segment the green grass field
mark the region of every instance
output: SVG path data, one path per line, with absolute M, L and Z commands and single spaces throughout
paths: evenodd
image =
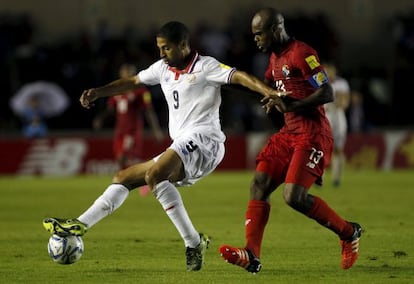
M 123 206 L 112 215 L 96 225 L 84 236 L 85 252 L 80 261 L 71 265 L 56 265 L 49 257 L 47 251 L 48 234 L 42 227 L 42 219 L 47 216 L 76 217 L 85 210 L 106 187 L 112 177 L 100 176 L 88 176 L 61 178 L 30 178 L 0 177 L 0 283 L 220 283 L 414 283 L 414 175 L 412 171 L 379 172 L 369 171 L 347 171 L 340 189 L 331 187 L 328 173 L 325 179 L 325 186 L 312 188 L 311 193 L 322 197 L 345 218 L 358 222 L 363 226 L 364 232 L 361 240 L 360 257 L 352 269 L 344 271 L 340 268 L 340 249 L 337 237 L 331 232 L 289 208 L 283 201 L 279 190 L 273 194 L 271 217 L 263 240 L 262 257 L 263 270 L 255 276 L 235 266 L 226 264 L 217 252 L 220 244 L 244 245 L 244 216 L 252 172 L 216 172 L 192 187 L 181 189 L 183 199 L 197 229 L 212 235 L 212 242 L 206 256 L 206 266 L 199 272 L 186 272 L 184 246 L 178 234 L 156 200 L 150 195 L 142 197 L 134 190 Z

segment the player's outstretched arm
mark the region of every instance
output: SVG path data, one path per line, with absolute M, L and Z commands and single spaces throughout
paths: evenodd
M 275 108 L 280 112 L 286 112 L 286 107 L 282 99 L 284 97 L 292 93 L 273 89 L 267 84 L 256 77 L 245 72 L 236 70 L 233 75 L 231 81 L 232 84 L 238 84 L 250 89 L 250 90 L 254 91 L 263 95 L 262 101 L 271 99 L 272 105 L 267 108 L 266 112 L 269 113 L 271 108 Z
M 301 100 L 296 100 L 292 101 L 287 104 L 288 111 L 301 111 L 307 109 L 316 107 L 333 101 L 333 91 L 332 87 L 329 83 L 325 83 L 319 88 L 309 96 Z
M 319 106 L 333 101 L 333 92 L 332 88 L 330 84 L 326 83 L 309 96 L 303 99 L 293 99 L 283 100 L 283 103 L 278 102 L 281 98 L 277 96 L 272 94 L 262 99 L 261 102 L 265 103 L 264 107 L 268 114 L 272 108 L 276 107 L 277 110 L 283 113 L 288 112 L 293 112 L 300 111 Z
M 291 93 L 292 92 L 285 92 L 277 90 L 276 90 L 272 88 L 256 77 L 245 72 L 237 70 L 238 71 L 235 71 L 231 79 L 231 83 L 234 84 L 238 84 L 248 88 L 253 91 L 262 94 L 265 98 L 272 94 L 272 97 L 282 97 L 287 95 Z
M 116 80 L 108 84 L 101 87 L 96 88 L 92 88 L 84 91 L 83 92 L 80 98 L 80 102 L 83 107 L 88 108 L 92 107 L 94 105 L 94 101 L 100 98 L 113 96 L 121 94 L 127 91 L 133 90 L 137 88 L 140 84 L 138 76 L 132 76 L 130 77 Z

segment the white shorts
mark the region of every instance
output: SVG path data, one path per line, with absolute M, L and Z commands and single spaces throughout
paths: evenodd
M 188 135 L 184 135 L 173 141 L 169 148 L 173 150 L 178 154 L 182 161 L 184 166 L 185 176 L 183 180 L 173 183 L 177 186 L 188 186 L 193 184 L 202 178 L 213 172 L 222 160 L 225 153 L 225 147 L 223 142 L 219 142 L 210 138 L 209 136 L 199 133 L 193 133 Z M 155 158 L 157 161 L 160 155 Z
M 334 147 L 337 148 L 343 149 L 345 145 L 347 136 L 347 122 L 345 114 L 342 112 L 336 111 L 338 112 L 332 113 L 328 113 L 327 111 L 327 117 L 330 123 L 334 140 Z

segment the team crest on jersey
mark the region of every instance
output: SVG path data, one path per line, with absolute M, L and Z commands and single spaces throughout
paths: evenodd
M 192 83 L 195 82 L 196 78 L 196 75 L 194 74 L 188 74 L 187 79 L 188 83 Z
M 289 66 L 285 64 L 285 65 L 282 66 L 282 72 L 285 77 L 288 78 L 290 73 Z

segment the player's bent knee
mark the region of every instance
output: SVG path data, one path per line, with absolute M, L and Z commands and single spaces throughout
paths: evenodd
M 260 200 L 267 201 L 269 198 L 271 194 L 276 188 L 276 187 L 272 181 L 271 177 L 266 175 L 258 175 L 256 174 L 252 182 L 250 189 L 250 194 L 252 199 L 256 200 Z
M 126 170 L 120 170 L 114 175 L 112 179 L 112 183 L 121 184 L 128 188 L 130 190 L 132 190 L 136 187 L 135 183 L 136 183 L 135 179 L 130 176 Z
M 283 197 L 285 201 L 289 206 L 298 211 L 302 212 L 306 211 L 307 206 L 306 202 L 307 198 L 307 191 L 299 188 L 294 188 L 287 186 L 286 186 L 283 191 Z
M 124 181 L 126 176 L 124 172 L 126 170 L 120 170 L 113 176 L 112 181 L 114 183 L 118 183 L 122 184 Z

